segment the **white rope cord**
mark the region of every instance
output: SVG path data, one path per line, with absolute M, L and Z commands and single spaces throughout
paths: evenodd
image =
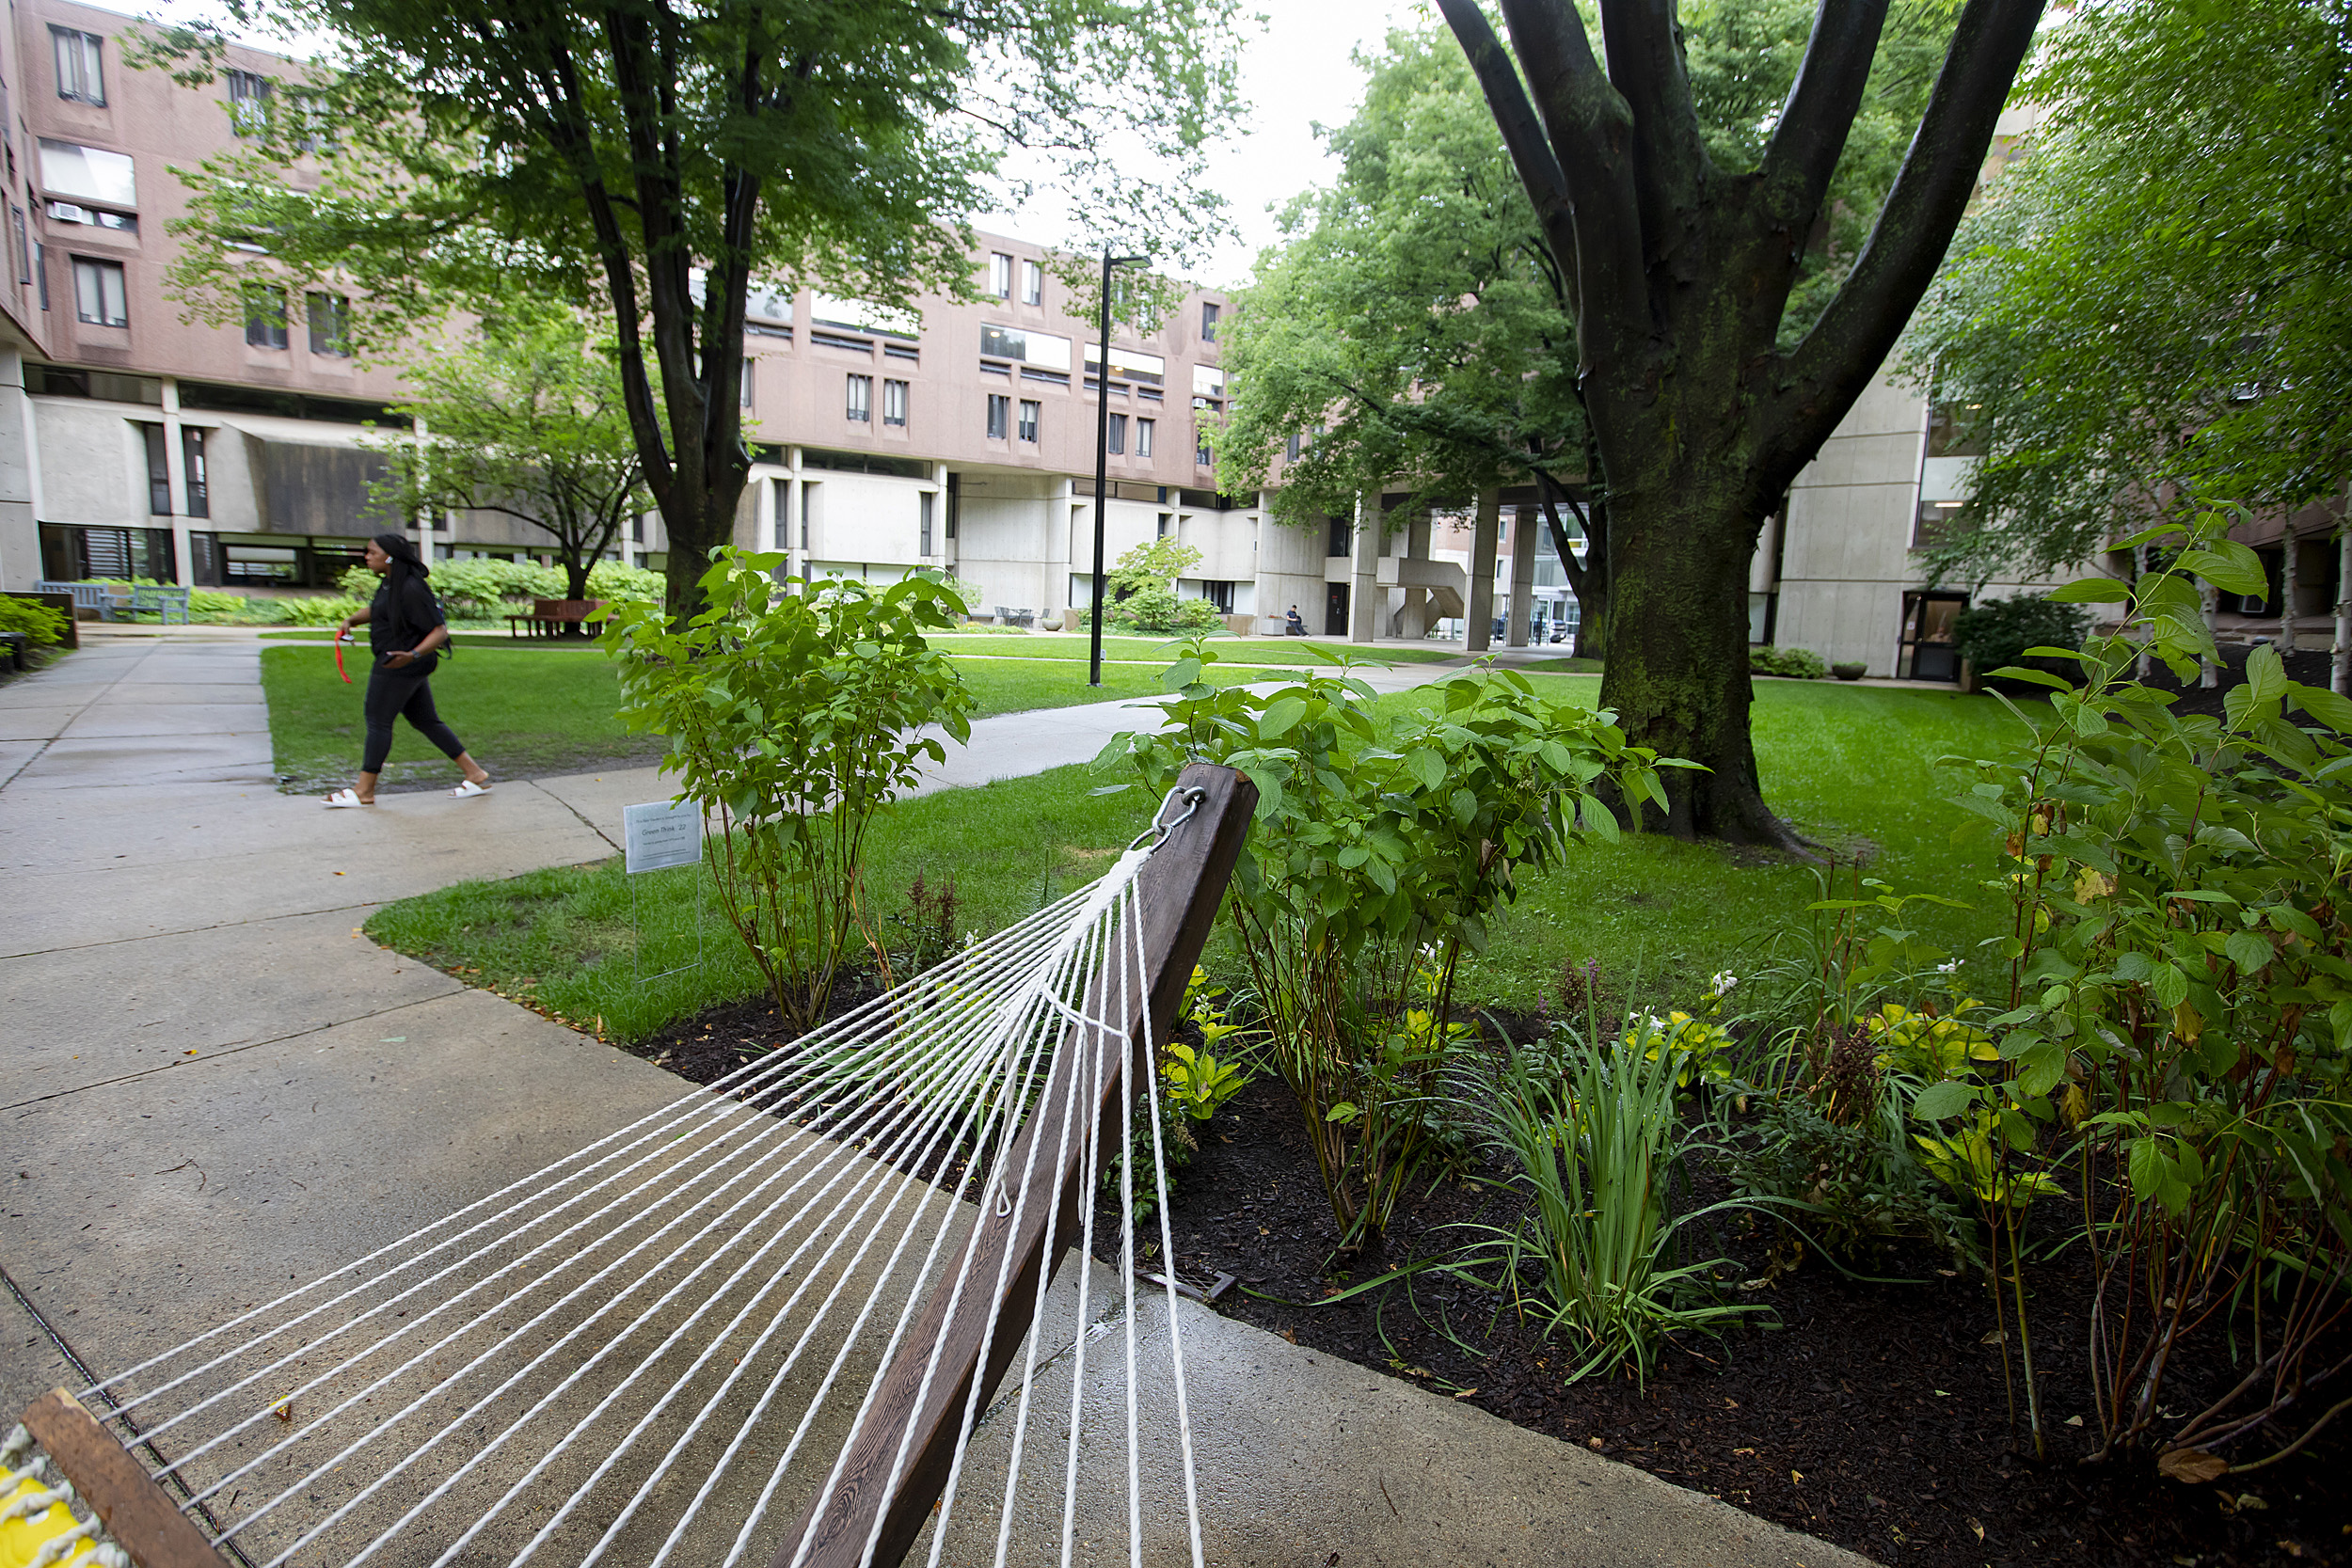
M 1094 1256 L 1105 1138 L 1120 1136 L 1119 1201 L 1133 1215 L 1140 1113 L 1150 1120 L 1162 1253 L 1173 1267 L 1151 1039 L 1133 1036 L 1149 971 L 1134 877 L 1150 856 L 1140 838 L 1105 877 L 793 1042 L 459 1210 L 98 1384 L 177 1442 L 162 1476 L 177 1476 L 263 1567 L 501 1561 L 654 1568 L 742 1562 L 787 1499 L 834 1498 L 848 1455 L 875 1420 L 882 1372 L 904 1360 L 917 1412 L 932 1402 L 950 1330 L 989 1363 L 1004 1331 L 1017 1249 L 984 1237 L 1020 1238 L 1074 1164 L 1081 1253 Z M 1044 1345 L 1051 1255 L 1019 1294 L 1027 1330 L 994 1560 L 1004 1563 L 1041 1367 L 1071 1362 L 1071 1427 L 1062 1501 L 1062 1560 L 1070 1561 L 1094 1289 L 1082 1265 L 1071 1354 Z M 938 1568 L 984 1402 L 977 1375 L 937 1419 L 946 1477 L 929 1553 Z M 1132 1282 L 1124 1292 L 1128 1559 L 1142 1561 L 1141 1337 Z M 893 1497 L 916 1458 L 913 1425 L 881 1447 L 859 1484 Z M 1194 1564 L 1201 1559 L 1188 1403 L 1179 1383 L 1176 1423 Z M 98 1563 L 78 1539 L 50 1560 L 60 1568 Z M 1137 1251 L 1129 1220 L 1115 1250 L 1131 1283 Z M 862 1547 L 871 1562 L 888 1513 L 877 1510 Z M 1116 1089 L 1123 1111 L 1107 1129 L 1097 1110 Z M 1169 1288 L 1171 1368 L 1182 1375 Z
M 757 1341 L 706 1402 L 704 1408 L 641 1484 L 637 1493 L 592 1550 L 583 1563 L 596 1562 L 642 1504 L 670 1470 L 720 1405 L 741 1374 L 790 1313 L 801 1292 L 763 1330 Z M 658 1568 L 676 1548 L 740 1450 L 755 1421 L 741 1425 L 671 1532 L 650 1568 Z M 1043 975 L 1042 983 L 1026 988 L 1019 1003 L 1011 1037 L 1043 1044 L 1038 1026 L 1041 1006 L 1063 981 L 1059 970 Z M 763 1394 L 758 1408 L 764 1412 L 775 1390 L 797 1364 L 801 1354 L 831 1307 L 831 1299 L 805 1329 Z M 1016 1123 L 1009 1116 L 1004 1124 L 1009 1131 Z M 995 1168 L 1001 1170 L 1001 1155 Z
M 387 1271 L 406 1268 L 477 1233 L 580 1178 L 603 1161 L 595 1161 L 567 1176 L 558 1174 L 611 1145 L 627 1140 L 604 1161 L 660 1139 L 671 1128 L 697 1117 L 725 1114 L 728 1095 L 748 1104 L 752 1088 L 762 1078 L 811 1077 L 826 1068 L 820 1053 L 807 1058 L 756 1058 L 677 1102 L 628 1125 L 325 1276 L 246 1311 L 175 1348 L 89 1386 L 84 1397 L 114 1389 L 153 1370 L 350 1274 L 360 1276 L 363 1283 L 316 1306 L 271 1333 L 283 1336 L 361 1293 L 373 1280 L 366 1274 L 368 1267 L 487 1206 L 519 1193 L 528 1195 Z M 967 948 L 947 964 L 969 976 L 1005 955 L 997 944 L 1010 938 L 1016 945 L 1057 936 L 1060 920 L 1090 892 L 1083 887 L 985 943 Z M 902 995 L 893 992 L 877 996 L 796 1042 L 813 1048 L 853 1038 L 875 1015 L 905 1003 Z M 118 1393 L 119 1412 L 128 1413 L 251 1348 L 242 1346 L 142 1394 Z M 637 1168 L 633 1164 L 608 1177 L 599 1188 Z M 879 1037 L 866 1043 L 879 1051 L 884 1042 Z
M 444 1298 L 438 1305 L 382 1340 L 326 1372 L 312 1384 L 296 1389 L 288 1399 L 299 1399 L 320 1381 L 356 1366 L 359 1361 L 421 1327 L 443 1312 L 451 1310 L 475 1292 L 485 1289 L 496 1280 L 520 1269 L 539 1255 L 581 1230 L 628 1206 L 637 1196 L 637 1189 L 632 1188 L 619 1194 L 602 1208 L 584 1215 L 568 1227 L 455 1296 Z M 150 1435 L 160 1433 L 291 1363 L 314 1352 L 317 1345 L 336 1337 L 342 1329 L 331 1330 L 320 1339 L 289 1351 L 278 1359 L 257 1370 L 209 1399 L 151 1429 Z M 739 1114 L 739 1108 L 730 1102 L 723 1101 L 707 1108 L 710 1116 L 738 1115 L 738 1131 L 745 1132 L 753 1138 L 771 1138 L 788 1143 L 792 1142 L 790 1129 L 769 1116 Z M 411 1286 L 343 1326 L 351 1327 L 381 1315 L 451 1275 L 462 1264 L 461 1260 Z M 172 1465 L 155 1472 L 158 1478 L 188 1463 L 217 1443 L 260 1421 L 267 1412 L 267 1408 L 260 1410 L 215 1440 L 184 1454 Z M 418 1361 L 437 1352 L 455 1338 L 460 1337 L 480 1321 L 483 1314 L 478 1315 L 453 1335 L 419 1353 L 376 1384 L 362 1391 L 362 1395 L 371 1394 L 385 1381 L 406 1370 Z M 852 1152 L 852 1147 L 861 1137 L 868 1135 L 862 1125 L 854 1125 L 843 1131 L 835 1131 L 834 1143 L 827 1148 L 826 1159 L 846 1158 Z M 516 1237 L 538 1224 L 546 1222 L 553 1216 L 541 1216 L 524 1223 L 490 1245 L 477 1251 L 476 1258 L 505 1249 Z M 586 1260 L 596 1248 L 620 1232 L 610 1232 L 559 1266 L 559 1270 Z M 532 1282 L 525 1291 L 550 1282 L 556 1276 L 551 1273 Z M 516 1298 L 510 1297 L 496 1306 L 485 1309 L 485 1313 L 502 1309 Z M 659 1157 L 650 1155 L 628 1168 L 634 1170 Z M 704 1201 L 711 1201 L 723 1194 L 724 1187 L 717 1187 Z M 722 1173 L 718 1167 L 714 1167 L 699 1180 L 714 1179 Z M 933 1061 L 945 1057 L 945 1046 L 931 1053 Z M 805 1158 L 811 1150 L 804 1148 L 794 1159 Z M 658 1208 L 645 1212 L 648 1215 L 658 1212 Z M 748 1145 L 741 1152 L 750 1152 L 752 1146 Z M 566 1203 L 579 1201 L 580 1196 Z M 610 1183 L 599 1183 L 599 1188 Z
M 603 1302 L 589 1317 L 529 1361 L 453 1421 L 444 1425 L 422 1448 L 412 1449 L 401 1462 L 310 1531 L 275 1561 L 278 1561 L 347 1514 L 361 1502 L 429 1452 L 471 1417 L 479 1413 L 555 1354 L 616 1308 L 657 1273 L 660 1267 L 691 1252 L 693 1247 L 756 1196 L 760 1187 L 755 1187 L 689 1237 L 680 1242 L 652 1269 Z M 497 1448 L 527 1419 L 610 1354 L 643 1322 L 670 1302 L 719 1261 L 733 1241 L 710 1253 L 683 1279 L 640 1311 L 638 1318 L 620 1331 L 584 1365 L 506 1430 L 500 1439 L 467 1465 L 466 1471 Z M 367 1442 L 373 1440 L 438 1393 L 438 1385 L 412 1401 L 410 1404 L 331 1458 L 317 1464 L 310 1474 L 225 1531 L 224 1537 L 234 1534 L 321 1474 L 346 1460 Z M 597 1284 L 688 1218 L 690 1214 L 682 1214 L 580 1284 L 522 1326 L 526 1331 L 543 1322 L 560 1308 L 585 1295 L 591 1287 Z M 500 1354 L 500 1346 L 494 1341 L 444 1384 L 452 1383 Z M 444 1494 L 458 1477 L 453 1477 L 403 1518 L 403 1523 Z M 848 1158 L 853 1151 L 850 1142 L 832 1144 L 826 1160 Z M 375 1548 L 373 1544 L 365 1554 L 352 1560 L 355 1564 Z M 784 1200 L 780 1198 L 771 1205 L 771 1212 Z

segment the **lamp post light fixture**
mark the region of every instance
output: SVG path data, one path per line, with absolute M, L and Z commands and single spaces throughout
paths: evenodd
M 1090 640 L 1090 687 L 1102 687 L 1103 636 L 1105 587 L 1105 498 L 1107 483 L 1107 403 L 1109 372 L 1110 304 L 1113 268 L 1141 264 L 1150 258 L 1139 256 L 1113 257 L 1107 245 L 1104 250 L 1097 371 L 1098 426 L 1095 483 L 1091 605 L 1089 619 Z

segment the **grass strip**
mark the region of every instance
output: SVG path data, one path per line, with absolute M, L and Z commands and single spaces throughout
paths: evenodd
M 1597 959 L 1605 990 L 1656 1006 L 1692 1001 L 1718 969 L 1745 973 L 1776 934 L 1803 926 L 1818 890 L 1812 867 L 1779 855 L 1642 834 L 1576 853 L 1562 868 L 1529 879 L 1518 900 L 1495 920 L 1487 949 L 1466 962 L 1457 993 L 1465 1005 L 1530 1009 L 1539 990 L 1556 996 L 1562 965 Z M 1947 754 L 1992 755 L 2014 723 L 1994 701 L 1953 694 L 1777 681 L 1757 688 L 1755 738 L 1768 800 L 1833 852 L 1870 855 L 1870 873 L 1902 889 L 1933 891 L 1978 905 L 1969 911 L 1917 907 L 1912 921 L 1924 936 L 1963 956 L 1994 931 L 1999 916 L 1979 885 L 1995 873 L 1992 843 L 1954 832 L 1970 819 L 1949 802 L 1933 759 Z M 387 907 L 367 924 L 375 939 L 583 1025 L 625 1040 L 644 1037 L 674 1019 L 757 990 L 758 976 L 709 897 L 705 903 L 704 966 L 687 977 L 634 986 L 641 942 L 647 971 L 669 967 L 691 942 L 694 882 L 686 872 L 652 874 L 632 894 L 615 861 L 458 886 Z M 1137 790 L 1094 797 L 1104 777 L 1079 766 L 899 803 L 877 826 L 866 877 L 877 920 L 900 911 L 913 877 L 957 879 L 961 929 L 991 933 L 1101 870 L 1147 818 L 1152 805 Z M 1599 682 L 1586 675 L 1534 676 L 1571 700 L 1596 701 Z M 1427 700 L 1422 692 L 1382 697 L 1384 706 Z

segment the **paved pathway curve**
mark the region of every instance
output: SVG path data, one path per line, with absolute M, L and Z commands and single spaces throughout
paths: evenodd
M 363 939 L 358 927 L 376 905 L 461 880 L 604 857 L 622 803 L 664 795 L 651 769 L 503 784 L 480 800 L 389 794 L 371 812 L 335 812 L 275 791 L 253 636 L 179 630 L 97 637 L 52 669 L 0 688 L 0 1263 L 24 1302 L 0 1304 L 0 1412 L 75 1378 L 59 1341 L 95 1369 L 118 1369 L 181 1341 L 266 1290 L 316 1275 L 533 1169 L 682 1092 L 670 1075 Z M 1594 1455 L 1201 1311 L 1184 1326 L 1214 1513 L 1213 1558 L 1248 1563 L 1839 1564 L 1861 1560 Z M 1138 716 L 1116 704 L 987 720 L 932 786 L 974 783 L 1087 758 Z M 1437 673 L 1426 665 L 1376 677 L 1399 687 Z

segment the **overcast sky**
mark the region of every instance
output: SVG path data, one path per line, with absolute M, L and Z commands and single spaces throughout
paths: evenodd
M 1379 40 L 1392 24 L 1428 20 L 1427 0 L 1255 0 L 1252 8 L 1265 13 L 1266 26 L 1245 36 L 1241 93 L 1248 107 L 1244 122 L 1213 152 L 1208 181 L 1226 195 L 1241 236 L 1204 255 L 1175 258 L 1173 270 L 1209 286 L 1232 286 L 1244 280 L 1257 254 L 1275 236 L 1271 209 L 1309 185 L 1327 183 L 1335 172 L 1311 126 L 1345 122 L 1360 91 L 1362 76 L 1349 62 L 1353 50 Z M 1016 234 L 1051 243 L 1068 238 L 1059 220 L 1041 210 L 982 218 L 984 227 L 1009 227 Z M 174 22 L 220 18 L 215 0 L 165 0 L 152 8 L 118 7 Z M 285 40 L 255 36 L 250 41 L 261 47 L 286 50 Z

